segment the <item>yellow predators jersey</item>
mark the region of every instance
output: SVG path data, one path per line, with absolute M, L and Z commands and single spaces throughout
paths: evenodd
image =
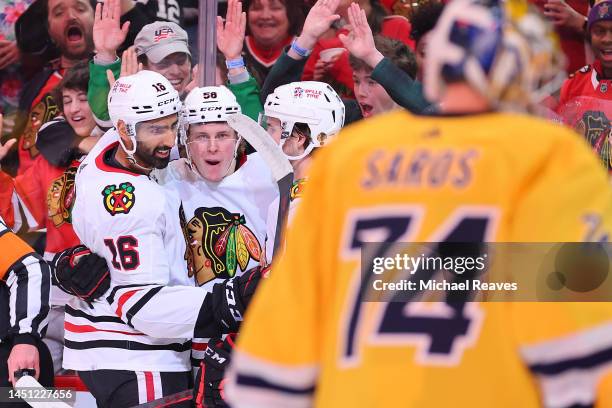
M 312 167 L 308 187 L 287 234 L 286 251 L 256 295 L 247 314 L 238 342 L 227 392 L 235 406 L 400 407 L 548 407 L 593 406 L 598 394 L 602 405 L 607 392 L 601 389 L 607 368 L 612 368 L 612 305 L 605 303 L 444 303 L 364 302 L 360 295 L 360 250 L 364 242 L 401 241 L 426 242 L 446 241 L 563 242 L 606 239 L 612 225 L 612 193 L 605 173 L 581 138 L 564 128 L 526 116 L 505 114 L 419 118 L 400 112 L 354 125 L 343 131 L 336 142 L 318 152 Z

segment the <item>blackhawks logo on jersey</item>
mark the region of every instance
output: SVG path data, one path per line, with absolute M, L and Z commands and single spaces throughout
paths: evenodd
M 302 197 L 304 188 L 306 183 L 306 179 L 304 177 L 293 182 L 292 186 L 290 190 L 290 201 L 294 201 L 295 199 L 300 198 Z
M 102 192 L 104 208 L 108 211 L 111 216 L 118 214 L 128 214 L 134 205 L 136 197 L 134 193 L 135 187 L 129 182 L 123 182 L 118 187 L 114 185 L 107 185 Z
M 612 169 L 612 149 L 610 137 L 612 136 L 612 128 L 609 120 L 604 112 L 600 111 L 594 111 L 588 110 L 583 113 L 581 118 L 575 126 L 575 130 L 584 136 L 595 152 L 599 155 L 602 162 L 607 169 Z
M 39 154 L 35 144 L 38 131 L 42 125 L 55 117 L 59 113 L 59 108 L 51 95 L 47 94 L 32 108 L 25 128 L 23 132 L 23 141 L 22 148 L 29 151 L 31 159 L 35 157 Z
M 202 285 L 215 278 L 229 278 L 235 276 L 238 266 L 242 272 L 246 270 L 250 259 L 257 261 L 261 259 L 262 251 L 259 242 L 253 232 L 247 227 L 244 215 L 237 213 L 232 213 L 221 207 L 201 207 L 195 210 L 193 217 L 187 222 L 182 205 L 180 206 L 179 214 L 186 244 L 185 258 L 188 265 L 189 277 L 194 276 L 198 284 Z
M 61 176 L 52 181 L 51 185 L 47 193 L 47 203 L 48 217 L 57 228 L 66 222 L 71 224 L 71 210 L 74 203 L 75 195 L 75 187 L 74 185 L 76 172 L 80 162 L 74 160 Z

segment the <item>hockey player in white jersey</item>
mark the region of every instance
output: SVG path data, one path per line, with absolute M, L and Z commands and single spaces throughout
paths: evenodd
M 181 142 L 185 148 L 186 158 L 171 162 L 166 170 L 158 172 L 159 181 L 169 193 L 181 198 L 179 214 L 185 240 L 184 256 L 190 276 L 194 277 L 197 284 L 210 291 L 215 283 L 217 288 L 222 280 L 239 276 L 246 272 L 256 274 L 259 269 L 267 264 L 273 254 L 265 252 L 266 239 L 273 243 L 274 236 L 265 237 L 267 230 L 274 232 L 276 228 L 278 188 L 267 165 L 257 152 L 245 156 L 245 147 L 240 135 L 225 122 L 228 116 L 242 112 L 234 95 L 226 87 L 212 86 L 192 89 L 184 102 L 179 133 Z M 229 355 L 223 348 L 229 346 L 232 336 L 223 341 L 218 336 L 213 339 L 193 339 L 193 356 L 197 359 L 204 359 L 205 364 L 197 378 L 194 399 L 208 407 L 225 407 L 222 395 L 224 368 L 229 361 Z M 254 291 L 256 282 L 251 282 L 249 294 Z M 205 355 L 203 343 L 208 343 Z M 214 355 L 225 356 L 215 360 Z
M 241 111 L 233 93 L 224 86 L 211 86 L 193 89 L 185 100 L 181 119 L 180 138 L 186 150 L 186 158 L 171 162 L 168 168 L 160 173 L 159 182 L 181 199 L 180 217 L 186 244 L 185 255 L 190 276 L 195 276 L 197 284 L 209 289 L 215 281 L 235 277 L 258 265 L 267 263 L 264 247 L 267 239 L 273 241 L 275 236 L 266 237 L 267 224 L 273 230 L 276 225 L 276 208 L 269 209 L 278 195 L 278 188 L 267 165 L 258 153 L 244 154 L 245 147 L 240 136 L 226 122 L 227 117 Z
M 191 338 L 217 334 L 238 312 L 227 305 L 227 298 L 238 299 L 234 293 L 243 288 L 240 282 L 221 283 L 214 289 L 216 296 L 194 285 L 194 278 L 189 276 L 182 255 L 185 248 L 179 217 L 180 200 L 150 178 L 152 170 L 167 167 L 169 153 L 175 142 L 180 106 L 178 94 L 163 76 L 149 71 L 142 71 L 134 75 L 118 79 L 109 93 L 109 112 L 116 130 L 110 130 L 81 165 L 76 176 L 76 200 L 73 212 L 74 227 L 82 242 L 95 253 L 105 258 L 110 270 L 112 286 L 105 298 L 92 303 L 74 300 L 67 307 L 64 367 L 77 370 L 100 406 L 131 406 L 188 389 L 190 381 L 190 360 Z M 215 316 L 222 316 L 220 322 L 215 320 Z M 216 309 L 226 306 L 221 312 Z
M 290 194 L 289 220 L 291 220 L 306 184 L 306 175 L 312 156 L 316 149 L 329 143 L 344 125 L 345 113 L 345 106 L 341 99 L 331 86 L 326 83 L 315 81 L 302 81 L 291 83 L 277 87 L 266 99 L 263 114 L 260 118 L 260 122 L 276 142 L 280 144 L 294 170 L 294 180 Z M 266 250 L 271 252 L 273 242 L 267 241 Z M 267 233 L 272 234 L 270 228 Z M 271 208 L 276 208 L 277 203 Z
M 311 155 L 317 147 L 321 147 L 330 142 L 343 126 L 345 117 L 345 107 L 341 99 L 331 86 L 326 83 L 314 81 L 302 81 L 279 86 L 267 98 L 264 105 L 264 115 L 260 120 L 270 134 L 280 145 L 293 166 L 295 179 L 291 195 L 292 202 L 299 197 L 305 182 L 305 177 L 310 161 Z

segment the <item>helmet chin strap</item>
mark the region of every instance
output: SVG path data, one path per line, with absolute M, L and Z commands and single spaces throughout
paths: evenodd
M 311 153 L 314 148 L 315 147 L 313 143 L 311 142 L 307 148 L 300 155 L 294 156 L 288 154 L 283 151 L 288 160 L 293 161 L 301 160 L 302 159 Z M 287 139 L 283 139 L 280 141 L 280 145 L 281 149 L 282 149 Z
M 154 169 L 152 168 L 146 167 L 139 164 L 134 156 L 134 154 L 136 151 L 137 142 L 135 136 L 129 134 L 130 139 L 132 143 L 133 147 L 131 150 L 126 148 L 122 138 L 119 136 L 119 142 L 126 155 L 126 157 L 130 164 L 148 173 Z M 128 130 L 130 134 L 131 132 Z

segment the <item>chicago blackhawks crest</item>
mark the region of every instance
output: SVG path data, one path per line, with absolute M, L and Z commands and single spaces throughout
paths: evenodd
M 112 216 L 119 214 L 128 214 L 134 205 L 135 203 L 136 197 L 134 193 L 135 187 L 129 182 L 120 183 L 118 187 L 114 185 L 107 185 L 102 192 L 104 208 Z
M 611 145 L 612 129 L 610 121 L 604 112 L 588 110 L 583 113 L 581 119 L 575 124 L 575 130 L 584 136 L 595 152 L 599 155 L 600 159 L 606 168 L 612 169 L 612 147 Z
M 74 185 L 76 172 L 80 163 L 79 161 L 73 161 L 61 176 L 52 181 L 51 185 L 47 193 L 47 202 L 48 216 L 55 226 L 58 227 L 65 223 L 71 223 L 71 210 L 74 203 L 75 195 L 75 187 Z
M 190 220 L 186 220 L 182 204 L 179 211 L 180 220 L 186 244 L 185 260 L 187 261 L 189 276 L 194 276 L 199 286 L 215 278 L 229 278 L 235 276 L 238 268 L 242 271 L 246 270 L 250 259 L 257 261 L 261 260 L 262 252 L 260 244 L 255 235 L 247 225 L 244 215 L 237 213 L 232 213 L 221 207 L 201 207 L 195 210 L 194 215 Z

